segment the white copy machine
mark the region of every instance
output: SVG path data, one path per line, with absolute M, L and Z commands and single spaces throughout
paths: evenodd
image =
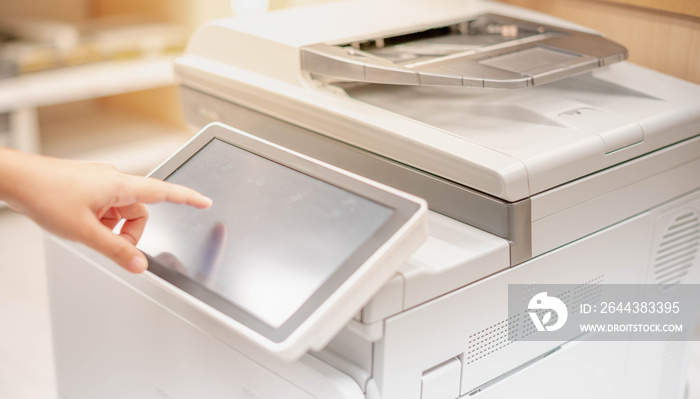
M 684 398 L 688 377 L 688 341 L 598 341 L 584 337 L 568 341 L 520 341 L 508 339 L 508 284 L 575 284 L 569 297 L 585 300 L 592 286 L 607 284 L 685 284 L 698 282 L 700 231 L 700 87 L 626 62 L 626 49 L 580 26 L 537 13 L 488 1 L 450 0 L 423 1 L 361 0 L 319 5 L 209 23 L 193 35 L 185 55 L 175 62 L 187 121 L 201 132 L 153 173 L 154 177 L 189 185 L 214 198 L 212 210 L 190 210 L 174 205 L 155 205 L 139 248 L 152 257 L 148 273 L 133 276 L 90 249 L 53 238 L 47 239 L 48 278 L 58 385 L 61 398 L 365 398 L 370 399 L 541 398 Z

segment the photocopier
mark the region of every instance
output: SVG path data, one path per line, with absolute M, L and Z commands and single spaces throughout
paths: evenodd
M 362 398 L 373 399 L 538 398 L 685 398 L 688 381 L 691 331 L 686 339 L 663 341 L 597 341 L 592 333 L 567 341 L 509 340 L 508 285 L 573 284 L 569 297 L 586 299 L 592 286 L 611 284 L 691 284 L 700 281 L 700 92 L 699 86 L 627 62 L 627 49 L 585 28 L 550 16 L 496 2 L 476 0 L 359 0 L 326 3 L 210 22 L 194 33 L 184 55 L 175 62 L 186 120 L 200 133 L 153 176 L 205 188 L 229 192 L 213 202 L 243 218 L 199 228 L 197 209 L 180 218 L 179 208 L 153 208 L 140 248 L 165 264 L 134 276 L 85 246 L 48 236 L 46 240 L 48 280 L 58 388 L 62 399 L 103 398 Z M 344 189 L 373 190 L 410 202 L 412 229 L 398 224 L 383 243 L 364 251 L 363 259 L 326 290 L 326 276 L 307 288 L 304 284 L 320 270 L 291 260 L 300 246 L 309 262 L 331 255 L 346 242 L 375 238 L 372 228 L 355 237 L 355 225 L 381 224 L 391 213 L 381 200 L 362 200 Z M 250 255 L 250 263 L 213 282 L 166 261 L 169 254 L 193 264 L 227 259 L 219 244 L 239 236 L 229 253 Z M 317 240 L 294 228 L 301 215 L 324 213 L 326 218 Z M 224 300 L 210 291 L 229 283 L 230 313 L 194 291 Z M 217 248 L 212 256 L 194 254 L 199 247 Z M 282 306 L 295 316 L 272 317 Z M 276 265 L 265 264 L 271 253 L 279 254 Z M 354 254 L 329 271 L 344 269 Z M 299 297 L 286 296 L 293 290 L 309 291 Z M 289 319 L 297 323 L 276 336 Z M 408 233 L 401 241 L 391 234 Z

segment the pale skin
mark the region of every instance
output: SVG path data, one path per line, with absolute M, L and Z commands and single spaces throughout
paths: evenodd
M 154 179 L 125 174 L 110 165 L 66 160 L 26 153 L 0 147 L 0 200 L 7 202 L 11 208 L 26 215 L 47 231 L 64 238 L 82 243 L 100 252 L 127 270 L 137 274 L 147 269 L 147 259 L 136 247 L 145 227 L 148 216 L 146 205 L 164 202 L 187 205 L 202 209 L 210 207 L 212 203 L 210 199 L 188 188 Z M 119 233 L 115 234 L 112 230 L 123 218 L 125 221 Z

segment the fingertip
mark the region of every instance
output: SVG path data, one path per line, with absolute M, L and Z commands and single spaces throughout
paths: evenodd
M 148 262 L 146 258 L 143 254 L 139 253 L 133 257 L 129 263 L 125 268 L 129 271 L 136 274 L 144 272 L 148 267 Z
M 140 202 L 151 204 L 166 202 L 177 204 L 185 204 L 196 208 L 203 209 L 211 207 L 213 203 L 212 199 L 191 188 L 178 184 L 164 181 L 149 177 L 140 181 L 139 189 L 137 193 L 136 200 Z
M 210 208 L 213 204 L 213 200 L 210 198 L 200 194 L 200 198 L 197 204 L 196 204 L 198 208 L 205 209 Z
M 213 203 L 212 199 L 192 189 L 186 188 L 189 192 L 189 196 L 185 202 L 188 206 L 191 206 L 200 209 L 206 209 L 211 207 Z

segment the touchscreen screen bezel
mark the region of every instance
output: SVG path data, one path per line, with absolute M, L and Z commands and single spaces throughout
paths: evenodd
M 298 328 L 380 248 L 408 221 L 421 209 L 419 204 L 378 187 L 298 155 L 292 152 L 234 129 L 215 124 L 209 126 L 190 141 L 179 151 L 154 171 L 149 177 L 165 180 L 193 157 L 210 142 L 217 139 L 245 151 L 341 189 L 393 210 L 386 222 L 358 247 L 304 303 L 282 324 L 276 328 L 269 325 L 254 315 L 188 276 L 170 267 L 161 264 L 148 254 L 149 271 L 185 292 L 223 313 L 274 343 L 281 343 Z

